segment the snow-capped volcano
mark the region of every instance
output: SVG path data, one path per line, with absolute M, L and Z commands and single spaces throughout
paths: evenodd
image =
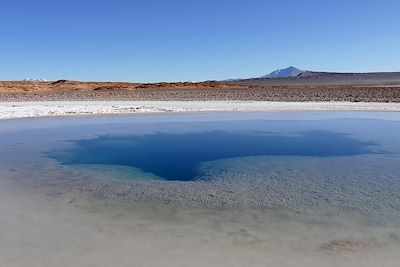
M 39 82 L 37 83 L 42 82 L 48 82 L 48 80 L 46 79 L 40 79 L 26 78 L 27 79 L 23 79 L 22 81 L 27 82 L 35 82 L 33 83 Z
M 260 77 L 263 78 L 280 78 L 295 77 L 304 72 L 305 71 L 296 68 L 292 66 L 289 67 L 284 69 L 281 69 L 274 71 L 267 75 Z

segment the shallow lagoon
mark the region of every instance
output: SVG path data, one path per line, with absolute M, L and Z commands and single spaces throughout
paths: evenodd
M 140 116 L 1 121 L 0 140 L 1 213 L 8 214 L 0 219 L 3 236 L 0 247 L 8 256 L 7 266 L 51 266 L 53 261 L 39 262 L 39 255 L 43 253 L 54 255 L 53 263 L 65 257 L 65 264 L 98 265 L 110 258 L 124 266 L 128 263 L 149 264 L 149 258 L 154 259 L 152 265 L 161 266 L 168 261 L 172 264 L 216 265 L 228 262 L 233 266 L 276 264 L 284 266 L 334 266 L 338 264 L 373 266 L 384 262 L 389 266 L 396 266 L 400 235 L 399 229 L 400 191 L 400 122 L 397 113 L 223 113 L 219 114 L 150 115 Z M 90 256 L 72 257 L 77 250 L 89 251 Z M 199 251 L 211 256 L 207 259 L 197 257 Z
M 206 207 L 276 207 L 306 209 L 314 206 L 361 212 L 376 212 L 399 211 L 399 196 L 400 124 L 395 113 L 222 113 L 215 114 L 157 115 L 64 119 L 24 120 L 2 122 L 2 171 L 13 170 L 12 175 L 29 178 L 26 182 L 43 181 L 59 184 L 61 189 L 73 190 L 84 186 L 88 187 L 99 196 L 115 198 L 125 201 L 140 201 Z
M 236 122 L 238 131 L 216 131 L 212 129 L 210 131 L 186 133 L 164 133 L 158 132 L 153 134 L 130 136 L 101 136 L 91 139 L 73 141 L 74 147 L 68 150 L 50 152 L 49 156 L 69 165 L 93 164 L 127 166 L 138 168 L 145 172 L 149 172 L 166 180 L 178 180 L 187 181 L 201 179 L 196 171 L 196 167 L 203 163 L 218 160 L 233 158 L 264 156 L 285 156 L 326 157 L 349 156 L 367 154 L 378 154 L 374 149 L 375 142 L 360 141 L 344 133 L 321 130 L 315 130 L 304 132 L 286 132 L 282 133 L 276 132 L 242 130 L 241 122 Z M 275 128 L 274 122 L 268 122 L 264 124 L 266 130 Z M 261 123 L 256 120 L 254 124 Z M 247 127 L 251 126 L 246 121 Z

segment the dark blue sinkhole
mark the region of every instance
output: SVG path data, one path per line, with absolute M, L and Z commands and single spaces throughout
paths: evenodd
M 199 175 L 196 170 L 200 163 L 215 160 L 248 156 L 289 156 L 322 157 L 347 156 L 376 153 L 374 149 L 375 143 L 358 140 L 350 135 L 328 131 L 314 131 L 292 134 L 281 134 L 268 132 L 250 131 L 237 132 L 221 131 L 210 131 L 208 132 L 180 133 L 176 134 L 160 133 L 145 135 L 119 136 L 99 136 L 93 139 L 70 141 L 74 143 L 70 149 L 51 151 L 48 155 L 66 165 L 87 164 L 94 164 L 128 166 L 138 168 L 145 172 L 149 172 L 168 180 L 195 180 Z

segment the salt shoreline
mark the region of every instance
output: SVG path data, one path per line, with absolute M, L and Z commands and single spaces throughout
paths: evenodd
M 45 117 L 76 116 L 108 115 L 113 114 L 134 114 L 157 113 L 201 112 L 231 112 L 235 111 L 252 112 L 270 112 L 285 111 L 289 112 L 302 111 L 354 111 L 387 112 L 400 112 L 400 103 L 355 102 L 278 102 L 256 101 L 43 101 L 41 102 L 0 102 L 0 120 L 24 118 Z

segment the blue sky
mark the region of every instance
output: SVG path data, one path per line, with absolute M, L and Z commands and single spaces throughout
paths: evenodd
M 400 0 L 336 0 L 332 1 L 314 0 L 259 1 L 209 0 L 144 0 L 140 1 L 104 0 L 2 0 L 0 4 L 0 80 L 18 80 L 28 77 L 34 78 L 115 81 L 138 81 L 143 82 L 205 80 L 261 76 L 275 69 L 293 65 L 302 69 L 350 72 L 385 71 L 400 71 Z

